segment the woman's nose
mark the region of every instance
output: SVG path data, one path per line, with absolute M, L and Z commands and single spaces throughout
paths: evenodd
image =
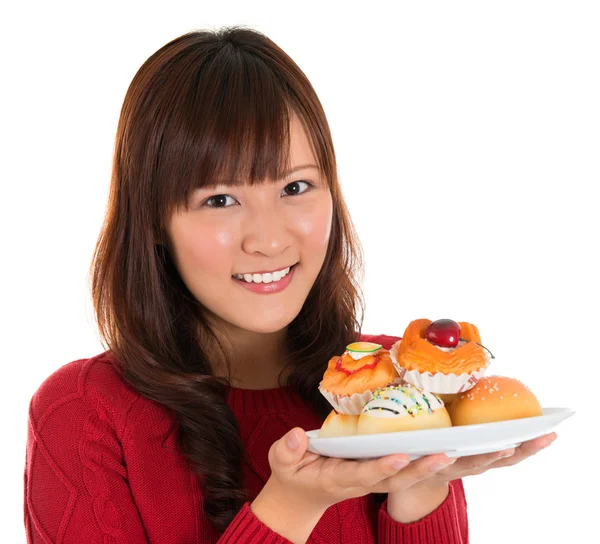
M 250 254 L 256 253 L 260 253 L 266 256 L 276 256 L 282 252 L 291 245 L 291 237 L 283 216 L 273 210 L 262 210 L 255 212 L 244 221 L 242 234 L 243 238 L 242 244 L 244 251 Z

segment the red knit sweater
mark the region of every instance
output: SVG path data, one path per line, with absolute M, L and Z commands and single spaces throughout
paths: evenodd
M 62 544 L 97 542 L 116 544 L 252 544 L 283 544 L 289 542 L 258 520 L 246 502 L 223 535 L 219 535 L 208 522 L 200 507 L 201 490 L 196 477 L 176 447 L 175 419 L 163 406 L 142 396 L 120 377 L 114 368 L 109 351 L 92 358 L 74 361 L 61 367 L 44 381 L 31 399 L 26 450 L 24 519 L 28 543 Z M 387 513 L 385 501 L 381 506 L 373 500 L 373 495 L 343 501 L 330 507 L 318 522 L 307 542 L 314 544 L 420 544 L 427 543 L 468 544 L 466 505 L 462 481 L 452 481 L 447 499 L 431 515 L 411 524 L 397 523 Z M 243 465 L 243 484 L 254 499 L 271 474 L 267 456 L 271 444 L 296 425 L 308 430 L 320 428 L 322 421 L 298 395 L 284 387 L 264 390 L 229 388 L 228 403 L 239 423 L 242 439 L 251 461 Z M 397 338 L 384 336 L 362 337 L 389 347 Z

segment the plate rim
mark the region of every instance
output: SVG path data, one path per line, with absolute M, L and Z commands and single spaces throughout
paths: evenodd
M 435 432 L 439 434 L 452 432 L 456 428 L 471 430 L 475 430 L 479 428 L 500 425 L 509 423 L 513 424 L 520 421 L 529 422 L 532 420 L 555 417 L 559 414 L 564 415 L 563 420 L 574 415 L 576 412 L 573 408 L 567 407 L 542 407 L 543 415 L 523 418 L 512 419 L 486 423 L 428 429 L 422 429 L 406 431 L 393 431 L 385 433 L 378 433 L 358 435 L 352 435 L 333 437 L 324 437 L 312 436 L 308 433 L 318 433 L 320 428 L 305 431 L 309 441 L 316 440 L 322 441 L 339 440 L 341 439 L 353 442 L 359 441 L 367 437 L 392 434 L 402 432 L 404 436 L 408 435 L 414 437 L 418 436 L 419 434 Z

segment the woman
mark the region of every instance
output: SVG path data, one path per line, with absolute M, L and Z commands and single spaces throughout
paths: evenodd
M 334 150 L 326 118 L 316 94 L 301 70 L 278 46 L 257 31 L 236 27 L 214 32 L 192 32 L 170 42 L 150 57 L 138 71 L 125 97 L 118 129 L 108 210 L 92 264 L 92 297 L 107 352 L 65 365 L 44 381 L 31 400 L 25 479 L 25 523 L 29 542 L 199 543 L 304 542 L 323 543 L 468 542 L 466 506 L 461 477 L 520 461 L 551 442 L 554 434 L 524 444 L 513 450 L 452 460 L 440 454 L 410 462 L 405 454 L 362 462 L 324 458 L 308 452 L 306 430 L 319 428 L 331 408 L 317 388 L 329 359 L 359 337 L 362 304 L 355 275 L 360 269 L 360 251 L 338 184 Z M 362 337 L 390 347 L 396 337 Z

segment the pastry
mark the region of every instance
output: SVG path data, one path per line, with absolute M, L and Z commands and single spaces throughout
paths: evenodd
M 390 351 L 392 360 L 399 374 L 404 381 L 420 387 L 429 392 L 446 395 L 446 401 L 451 399 L 456 394 L 472 388 L 483 375 L 493 356 L 482 344 L 478 329 L 475 325 L 465 322 L 457 322 L 447 319 L 438 320 L 434 322 L 428 319 L 419 319 L 411 322 L 406 329 L 402 338 L 392 346 Z
M 348 345 L 343 355 L 331 358 L 319 386 L 319 391 L 325 396 L 337 413 L 352 415 L 359 415 L 363 407 L 372 397 L 373 391 L 379 387 L 401 381 L 391 360 L 389 351 L 385 349 L 380 345 L 368 342 L 357 342 Z
M 412 385 L 408 384 L 387 386 L 376 390 L 371 400 L 364 406 L 358 419 L 357 434 L 371 434 L 447 427 L 451 427 L 451 420 L 442 400 L 435 394 L 426 392 Z

